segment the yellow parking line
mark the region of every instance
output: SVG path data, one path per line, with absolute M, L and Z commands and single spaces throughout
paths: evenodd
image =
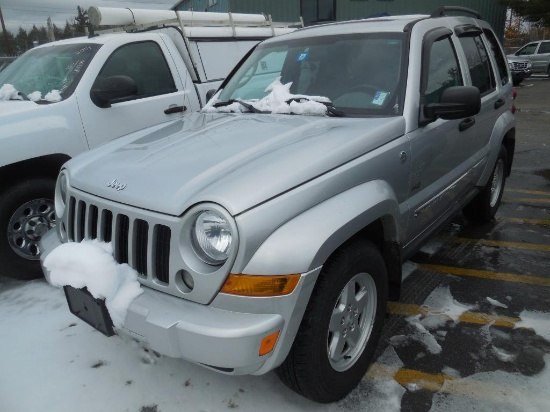
M 535 394 L 530 394 L 529 388 L 524 388 L 493 383 L 491 382 L 478 380 L 474 378 L 457 378 L 443 374 L 432 374 L 410 369 L 375 363 L 371 365 L 366 375 L 367 378 L 374 380 L 389 381 L 394 380 L 404 387 L 409 387 L 413 385 L 418 389 L 449 394 L 459 395 L 482 401 L 487 401 L 496 404 L 506 404 L 509 408 L 512 404 L 520 410 L 525 407 L 523 398 L 528 400 L 530 396 L 538 396 Z M 515 399 L 511 394 L 516 394 L 522 392 L 523 399 Z M 495 404 L 494 410 L 500 410 Z
M 545 203 L 550 203 L 550 199 L 530 198 L 503 198 L 502 201 L 506 203 L 533 203 L 537 204 L 540 203 L 547 204 Z
M 450 237 L 446 239 L 458 243 L 472 243 L 476 245 L 495 247 L 513 248 L 517 249 L 526 250 L 532 250 L 539 251 L 550 252 L 550 245 L 537 244 L 518 242 L 501 241 L 484 239 L 455 238 Z
M 501 217 L 497 217 L 497 220 L 500 221 L 513 223 L 528 224 L 544 226 L 549 226 L 550 224 L 550 219 L 535 219 L 521 218 Z
M 510 282 L 528 284 L 543 286 L 550 286 L 550 278 L 520 275 L 508 273 L 504 273 L 481 270 L 468 269 L 438 265 L 428 264 L 417 264 L 417 268 L 431 271 L 461 276 L 473 277 L 494 280 L 506 281 Z
M 493 315 L 482 313 L 472 312 L 466 311 L 459 316 L 459 321 L 473 324 L 486 325 L 490 323 L 494 325 L 503 327 L 514 328 L 516 323 L 522 319 L 512 317 Z M 410 316 L 414 316 L 420 314 L 424 316 L 433 315 L 447 315 L 443 312 L 433 308 L 411 304 L 407 304 L 399 302 L 388 302 L 388 313 L 393 315 Z
M 544 191 L 536 191 L 521 189 L 505 189 L 505 192 L 509 192 L 527 194 L 537 195 L 546 196 L 550 196 L 550 192 Z

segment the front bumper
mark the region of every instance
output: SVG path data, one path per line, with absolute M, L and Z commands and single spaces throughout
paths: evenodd
M 532 70 L 513 70 L 511 71 L 512 77 L 513 79 L 522 80 L 526 78 L 531 77 L 532 73 Z
M 220 293 L 210 305 L 202 305 L 142 286 L 144 293 L 138 297 L 130 304 L 124 325 L 119 331 L 146 343 L 154 350 L 167 356 L 184 359 L 229 374 L 263 374 L 279 365 L 287 355 L 298 329 L 314 285 L 321 268 L 303 274 L 297 287 L 290 295 L 265 298 L 254 298 L 228 295 Z M 49 274 L 43 265 L 44 260 L 51 251 L 60 244 L 55 230 L 50 230 L 41 240 L 41 262 L 46 279 L 51 283 Z M 262 339 L 277 331 L 281 331 L 274 351 L 260 357 L 259 350 Z

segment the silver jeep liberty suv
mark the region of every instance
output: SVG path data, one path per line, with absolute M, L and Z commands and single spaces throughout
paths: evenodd
M 385 17 L 310 27 L 260 43 L 232 72 L 203 112 L 192 114 L 148 134 L 137 132 L 67 162 L 58 179 L 56 198 L 58 226 L 44 237 L 42 260 L 60 243 L 94 238 L 113 243 L 115 259 L 136 269 L 144 292 L 130 304 L 124 326 L 117 331 L 147 342 L 155 351 L 202 365 L 225 374 L 263 374 L 274 369 L 287 386 L 316 402 L 331 402 L 346 396 L 358 383 L 371 363 L 381 332 L 388 299 L 399 299 L 402 263 L 458 212 L 479 223 L 491 220 L 497 211 L 514 156 L 515 130 L 510 73 L 500 45 L 490 26 L 471 10 L 453 7 L 438 9 L 431 15 Z M 91 324 L 108 326 L 109 317 L 91 319 L 81 314 Z M 75 289 L 67 299 L 84 299 L 85 292 Z M 449 10 L 468 16 L 447 16 Z

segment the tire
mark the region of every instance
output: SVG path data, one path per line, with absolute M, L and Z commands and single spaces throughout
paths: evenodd
M 347 395 L 363 378 L 373 358 L 380 336 L 386 311 L 388 288 L 386 265 L 378 249 L 369 241 L 357 240 L 336 252 L 324 266 L 313 291 L 297 335 L 289 354 L 285 360 L 275 371 L 284 384 L 297 393 L 319 403 L 328 403 L 336 401 Z M 359 296 L 363 297 L 361 301 L 354 300 Z M 346 300 L 352 304 L 351 311 Z
M 497 160 L 490 178 L 487 184 L 479 194 L 463 209 L 463 213 L 466 218 L 472 221 L 480 223 L 487 223 L 493 219 L 500 205 L 505 185 L 507 165 L 508 164 L 507 153 L 505 147 L 501 145 Z
M 514 79 L 513 82 L 513 86 L 518 86 L 522 83 L 524 79 Z
M 0 196 L 0 274 L 22 280 L 34 279 L 43 276 L 40 266 L 38 242 L 47 229 L 55 226 L 55 215 L 53 199 L 56 180 L 48 178 L 37 178 L 20 182 L 6 189 Z

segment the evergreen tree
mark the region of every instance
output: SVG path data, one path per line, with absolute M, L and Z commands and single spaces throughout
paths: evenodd
M 82 6 L 77 6 L 77 14 L 74 18 L 73 28 L 75 33 L 75 35 L 84 35 L 85 33 L 85 26 L 86 28 L 89 22 L 87 9 L 86 11 Z
M 25 29 L 23 29 L 20 25 L 18 32 L 18 33 L 15 38 L 15 48 L 17 52 L 17 54 L 21 54 L 33 46 L 30 44 L 28 34 Z
M 74 37 L 74 30 L 72 26 L 69 22 L 70 21 L 66 21 L 65 28 L 64 26 L 62 37 L 64 39 L 66 39 Z
M 499 0 L 501 4 L 505 5 L 518 15 L 523 17 L 527 21 L 545 26 L 550 26 L 550 8 L 548 0 Z

